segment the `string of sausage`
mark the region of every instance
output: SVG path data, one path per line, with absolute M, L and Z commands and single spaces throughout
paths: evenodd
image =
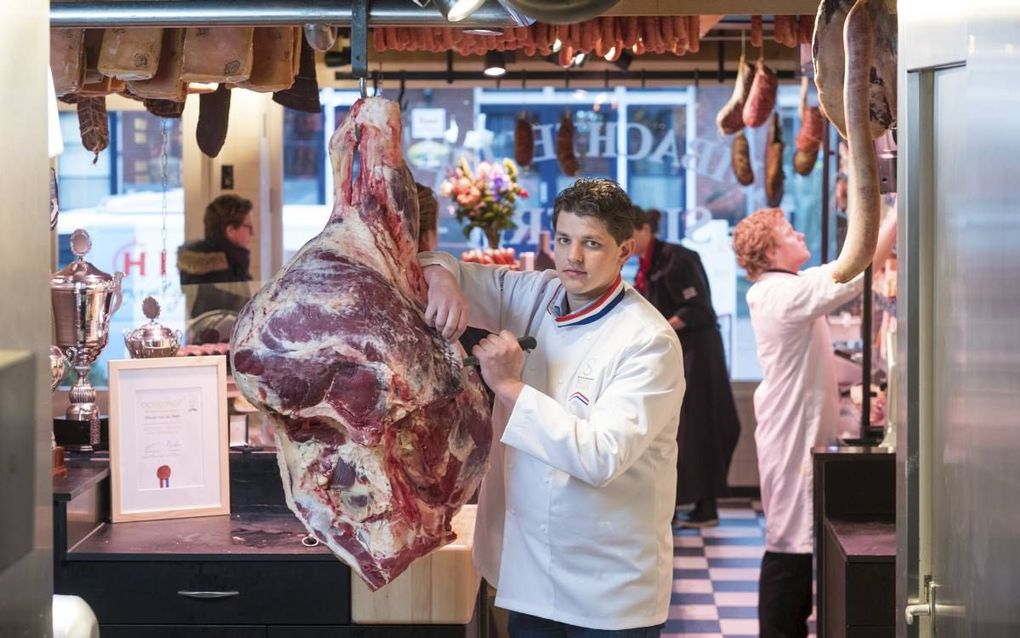
M 614 58 L 625 49 L 633 49 L 639 54 L 644 52 L 684 54 L 689 51 L 696 52 L 700 49 L 700 16 L 672 16 L 650 17 L 628 16 L 604 16 L 570 25 L 557 25 L 536 23 L 528 27 L 508 28 L 499 36 L 481 36 L 469 34 L 460 29 L 443 27 L 381 27 L 373 29 L 373 40 L 376 51 L 419 51 L 442 52 L 453 50 L 462 55 L 483 54 L 488 51 L 522 50 L 527 55 L 539 54 L 546 56 L 554 53 L 555 42 L 559 42 L 558 52 L 562 62 L 568 64 L 577 53 L 593 53 L 602 57 L 612 53 Z
M 871 73 L 874 53 L 874 26 L 870 13 L 869 0 L 857 0 L 847 16 L 844 28 L 845 72 L 844 89 L 844 102 L 850 161 L 849 184 L 848 228 L 844 245 L 832 269 L 832 277 L 836 282 L 845 283 L 867 268 L 873 258 L 877 242 L 881 203 L 877 165 L 877 157 L 871 133 L 870 106 Z

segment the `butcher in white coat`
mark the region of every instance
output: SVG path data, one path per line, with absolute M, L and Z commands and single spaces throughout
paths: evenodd
M 832 281 L 831 264 L 800 270 L 810 257 L 803 234 L 794 230 L 779 208 L 756 211 L 736 226 L 732 242 L 738 260 L 753 283 L 746 296 L 763 377 L 754 395 L 755 431 L 763 510 L 766 518 L 766 550 L 761 567 L 759 589 L 759 633 L 762 638 L 805 637 L 812 604 L 813 503 L 811 447 L 836 443 L 838 418 L 838 389 L 832 362 L 832 342 L 826 315 L 862 293 L 863 275 L 843 285 Z M 895 214 L 881 228 L 874 264 L 884 264 L 895 239 Z
M 658 636 L 668 616 L 672 585 L 673 541 L 671 526 L 675 494 L 678 418 L 685 388 L 680 344 L 673 329 L 645 299 L 620 278 L 620 267 L 633 253 L 631 201 L 614 181 L 581 179 L 558 195 L 553 214 L 556 271 L 524 272 L 457 261 L 442 253 L 420 253 L 430 291 L 426 317 L 448 338 L 456 338 L 467 324 L 493 332 L 474 348 L 483 377 L 494 392 L 492 463 L 480 489 L 473 558 L 482 576 L 497 588 L 496 605 L 509 610 L 512 637 L 596 635 L 641 638 Z M 524 354 L 515 338 L 527 334 L 537 338 L 537 348 Z

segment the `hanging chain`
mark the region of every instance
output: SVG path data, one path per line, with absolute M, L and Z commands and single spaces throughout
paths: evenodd
M 161 168 L 161 189 L 162 243 L 160 256 L 161 264 L 160 270 L 161 276 L 161 294 L 165 303 L 168 286 L 167 275 L 167 239 L 168 233 L 167 229 L 168 207 L 168 125 L 167 118 L 161 118 L 162 134 L 160 154 Z

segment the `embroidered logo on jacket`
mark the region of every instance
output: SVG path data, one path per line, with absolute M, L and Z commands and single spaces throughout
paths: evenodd
M 589 399 L 585 395 L 580 392 L 576 391 L 570 395 L 569 400 L 573 401 L 577 401 L 581 403 L 586 406 L 590 405 L 589 404 Z

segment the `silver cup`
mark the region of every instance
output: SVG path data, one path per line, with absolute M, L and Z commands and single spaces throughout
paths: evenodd
M 96 393 L 88 378 L 89 369 L 107 343 L 111 316 L 120 306 L 122 273 L 118 272 L 112 276 L 99 270 L 83 258 L 91 248 L 90 235 L 83 229 L 77 229 L 71 236 L 71 248 L 77 259 L 52 276 L 50 282 L 55 337 L 54 342 L 66 355 L 76 374 L 76 380 L 70 390 L 70 406 L 65 414 L 68 420 L 90 422 L 90 435 L 93 445 L 99 442 L 99 410 L 95 403 Z

